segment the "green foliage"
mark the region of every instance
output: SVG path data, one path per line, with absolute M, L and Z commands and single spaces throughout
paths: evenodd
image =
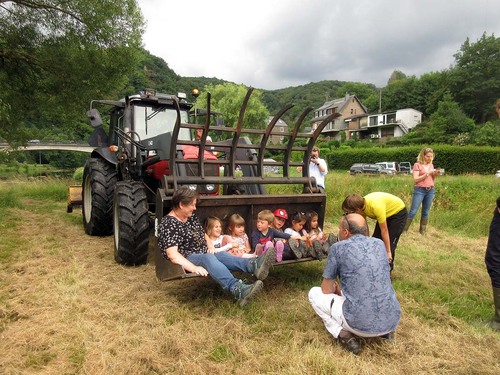
M 473 132 L 471 142 L 476 145 L 483 146 L 500 146 L 500 119 L 492 122 L 488 122 L 482 125 L 477 127 L 477 129 Z
M 452 91 L 456 100 L 470 117 L 483 122 L 494 117 L 494 104 L 499 95 L 500 79 L 500 38 L 496 38 L 493 33 L 490 37 L 483 33 L 482 37 L 474 43 L 471 43 L 468 37 L 455 56 L 456 64 L 451 74 Z
M 323 105 L 325 101 L 334 99 L 338 90 L 345 82 L 331 80 L 327 81 L 313 82 L 308 84 L 295 87 L 290 87 L 271 91 L 263 90 L 263 95 L 262 99 L 272 116 L 284 107 L 289 104 L 295 105 L 281 117 L 287 124 L 294 124 L 305 109 L 309 108 L 315 109 Z M 312 117 L 312 111 L 306 118 L 304 122 L 306 125 Z
M 474 127 L 474 121 L 468 118 L 465 114 L 459 107 L 458 103 L 454 102 L 450 94 L 446 94 L 443 99 L 438 105 L 437 111 L 432 114 L 430 118 L 431 127 L 430 128 L 433 135 L 434 142 L 439 142 L 448 143 L 452 137 L 462 133 L 468 133 L 472 131 Z
M 445 169 L 447 174 L 467 174 L 471 173 L 486 174 L 492 174 L 500 167 L 500 148 L 496 147 L 490 147 L 468 146 L 464 147 L 445 145 L 434 145 L 433 149 L 435 153 L 435 157 L 434 166 Z M 373 163 L 385 161 L 398 161 L 396 162 L 409 161 L 414 164 L 422 146 L 406 146 L 408 147 L 390 148 L 342 148 L 337 150 L 333 150 L 327 155 L 323 155 L 327 160 L 329 168 L 347 170 L 355 163 Z
M 223 113 L 226 126 L 231 126 L 236 127 L 240 115 L 240 111 L 246 94 L 248 89 L 243 85 L 237 85 L 228 83 L 206 86 L 197 99 L 197 107 L 201 108 L 205 108 L 207 104 L 207 94 L 211 93 L 211 110 Z M 254 90 L 249 101 L 244 114 L 243 125 L 243 129 L 263 129 L 267 124 L 269 113 L 262 102 L 262 93 L 258 90 Z
M 82 181 L 83 179 L 84 167 L 78 167 L 73 174 L 72 179 L 75 181 Z
M 450 175 L 446 171 L 446 175 L 436 178 L 436 194 L 430 216 L 431 225 L 448 232 L 473 237 L 479 237 L 488 235 L 488 225 L 484 224 L 490 222 L 498 193 L 498 185 L 500 181 L 491 175 L 485 176 L 468 174 L 460 176 Z M 344 171 L 329 170 L 325 182 L 327 190 L 327 216 L 332 223 L 337 223 L 342 213 L 341 204 L 347 195 L 354 193 L 363 195 L 376 191 L 383 191 L 399 196 L 405 203 L 410 208 L 414 183 L 411 175 L 381 176 L 352 176 Z M 440 162 L 444 152 L 438 151 L 436 158 L 441 166 Z M 409 161 L 413 163 L 415 159 Z
M 389 79 L 387 83 L 388 85 L 396 81 L 406 79 L 407 77 L 404 73 L 398 70 L 394 70 Z
M 336 93 L 335 98 L 339 98 L 343 97 L 348 93 L 351 95 L 356 95 L 357 98 L 364 104 L 365 101 L 372 96 L 378 97 L 378 91 L 373 84 L 369 84 L 357 82 L 346 82 L 341 86 L 337 89 Z
M 81 140 L 85 135 L 85 128 L 81 121 L 83 109 L 87 107 L 90 100 L 96 97 L 116 97 L 126 85 L 135 68 L 143 30 L 141 12 L 134 0 L 118 2 L 107 0 L 90 2 L 51 0 L 41 2 L 29 1 L 12 1 L 12 7 L 0 9 L 0 56 L 2 60 L 0 100 L 4 103 L 2 116 L 10 118 L 0 129 L 0 136 L 12 142 L 21 142 L 30 138 L 30 134 L 44 129 L 51 134 L 65 134 L 68 139 Z M 10 110 L 5 114 L 5 103 Z
M 418 125 L 410 132 L 404 135 L 401 140 L 402 144 L 444 143 L 450 144 L 463 145 L 469 144 L 471 141 L 470 133 L 474 130 L 474 121 L 468 118 L 456 102 L 455 103 L 449 93 L 444 93 L 441 101 L 439 101 L 437 110 L 431 115 L 429 120 Z

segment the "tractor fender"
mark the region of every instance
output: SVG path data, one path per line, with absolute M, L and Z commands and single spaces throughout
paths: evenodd
M 100 157 L 112 164 L 117 166 L 118 162 L 118 161 L 115 153 L 111 151 L 107 147 L 103 147 L 101 148 L 97 148 L 92 151 L 91 156 L 92 157 Z

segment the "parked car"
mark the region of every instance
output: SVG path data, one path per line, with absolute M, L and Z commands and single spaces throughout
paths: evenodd
M 500 178 L 500 170 L 497 170 L 495 176 L 498 178 Z
M 411 173 L 412 171 L 412 164 L 409 162 L 400 162 L 399 165 L 399 172 L 402 173 Z
M 394 171 L 394 173 L 397 173 L 399 170 L 399 166 L 397 162 L 379 162 L 375 164 L 382 166 L 382 168 Z
M 351 175 L 361 174 L 365 174 L 380 175 L 380 174 L 387 175 L 393 175 L 396 173 L 392 170 L 383 168 L 382 166 L 378 164 L 366 163 L 356 163 L 351 166 L 349 171 Z
M 279 174 L 280 172 L 279 167 L 277 166 L 269 165 L 265 165 L 264 168 L 264 173 L 267 174 Z M 273 159 L 269 159 L 265 158 L 264 161 L 264 162 L 269 163 L 275 163 L 277 162 Z

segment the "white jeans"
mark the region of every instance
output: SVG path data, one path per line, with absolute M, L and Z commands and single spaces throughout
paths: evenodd
M 371 334 L 359 331 L 350 327 L 347 323 L 344 317 L 342 308 L 345 298 L 342 294 L 341 296 L 334 294 L 324 294 L 320 287 L 313 287 L 309 292 L 309 300 L 313 308 L 323 321 L 326 328 L 336 339 L 342 329 L 349 331 L 360 337 L 376 337 L 381 335 L 380 333 L 376 334 Z M 332 306 L 332 298 L 334 302 Z

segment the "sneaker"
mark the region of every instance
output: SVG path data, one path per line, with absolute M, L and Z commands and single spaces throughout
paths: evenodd
M 320 260 L 324 258 L 323 249 L 324 251 L 323 247 L 319 241 L 315 240 L 312 244 L 311 253 L 313 257 L 314 258 Z
M 289 242 L 289 246 L 292 252 L 295 256 L 298 259 L 302 258 L 302 255 L 301 246 L 298 240 L 290 240 Z
M 355 335 L 350 332 L 343 329 L 342 329 L 339 334 L 338 339 L 339 344 L 345 349 L 350 352 L 356 355 L 361 351 L 361 347 Z
M 275 263 L 276 257 L 276 252 L 274 247 L 269 247 L 266 252 L 262 255 L 254 259 L 250 260 L 249 264 L 250 268 L 250 272 L 252 272 L 258 280 L 264 280 L 268 276 L 270 267 Z
M 252 284 L 246 284 L 240 279 L 237 284 L 233 287 L 231 291 L 234 297 L 237 299 L 240 306 L 243 307 L 250 303 L 257 293 L 261 291 L 263 287 L 263 282 L 259 280 Z

